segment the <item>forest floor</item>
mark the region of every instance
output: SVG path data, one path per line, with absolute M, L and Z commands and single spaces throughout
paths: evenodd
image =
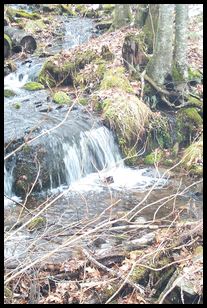
M 90 246 L 82 247 L 70 246 L 73 251 L 73 257 L 63 263 L 57 264 L 40 263 L 38 267 L 34 266 L 9 282 L 5 288 L 5 303 L 20 304 L 96 304 L 100 303 L 135 304 L 172 303 L 177 302 L 182 304 L 196 302 L 202 302 L 203 286 L 202 280 L 203 262 L 202 256 L 203 252 L 202 244 L 203 238 L 203 220 L 183 220 L 181 213 L 189 210 L 185 208 L 178 210 L 173 210 L 170 216 L 163 221 L 158 219 L 150 221 L 130 221 L 126 219 L 119 219 L 115 222 L 108 220 L 106 228 L 104 224 L 93 230 L 86 227 L 74 233 L 73 237 L 89 239 L 91 234 L 94 236 Z M 201 15 L 191 18 L 189 25 L 189 45 L 188 60 L 195 69 L 203 70 L 202 21 Z M 116 56 L 115 64 L 119 65 L 121 61 L 121 49 L 124 38 L 130 28 L 124 28 L 115 32 L 105 33 L 99 37 L 92 39 L 89 43 L 76 47 L 76 50 L 84 49 L 90 45 L 101 50 L 102 45 L 109 45 L 111 50 Z M 107 241 L 105 235 L 110 238 L 120 238 L 120 244 L 112 248 L 107 246 Z M 202 95 L 203 91 L 202 84 L 197 84 L 197 91 Z M 139 83 L 132 86 L 139 87 Z M 62 57 L 66 56 L 63 51 Z

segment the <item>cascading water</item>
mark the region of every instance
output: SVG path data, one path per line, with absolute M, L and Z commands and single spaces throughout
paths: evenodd
M 5 165 L 4 166 L 4 192 L 6 196 L 11 197 L 12 195 L 12 186 L 13 178 L 12 176 L 13 168 L 8 171 Z

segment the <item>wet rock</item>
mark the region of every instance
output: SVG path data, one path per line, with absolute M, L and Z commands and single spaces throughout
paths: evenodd
M 99 247 L 103 244 L 107 242 L 102 238 L 98 238 L 94 240 L 92 244 L 96 247 Z
M 136 250 L 147 246 L 152 244 L 155 240 L 155 233 L 153 232 L 149 233 L 148 233 L 143 236 L 142 237 L 131 241 L 125 242 L 125 246 L 126 250 L 133 251 L 131 250 Z

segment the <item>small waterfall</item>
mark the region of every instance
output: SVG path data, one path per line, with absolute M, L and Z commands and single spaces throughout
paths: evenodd
M 93 172 L 97 172 L 107 168 L 111 168 L 117 165 L 122 165 L 121 157 L 119 153 L 118 147 L 115 145 L 112 133 L 105 127 L 99 127 L 99 128 L 84 132 L 81 132 L 80 136 L 80 140 L 78 145 L 74 139 L 72 146 L 68 144 L 63 144 L 64 156 L 64 161 L 66 169 L 67 177 L 66 175 L 67 184 L 69 184 L 84 176 Z
M 14 167 L 13 165 L 12 168 L 8 170 L 7 169 L 5 165 L 4 166 L 4 192 L 6 196 L 11 197 L 12 195 L 12 191 L 13 177 L 12 175 Z
M 52 138 L 50 142 L 50 146 L 53 152 L 52 156 L 57 158 L 53 161 L 53 165 L 52 169 L 56 171 L 55 173 L 50 172 L 50 188 L 54 188 L 64 183 L 68 185 L 91 173 L 100 171 L 104 169 L 111 168 L 118 166 L 123 166 L 123 162 L 122 162 L 118 147 L 114 141 L 113 134 L 105 127 L 99 127 L 87 131 L 81 132 L 79 138 L 72 137 L 72 142 L 68 140 L 62 141 L 61 145 L 55 138 Z

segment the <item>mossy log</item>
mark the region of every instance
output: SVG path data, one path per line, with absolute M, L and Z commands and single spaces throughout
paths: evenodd
M 7 26 L 5 27 L 4 28 L 4 33 L 9 37 L 12 42 L 12 51 L 17 52 L 24 50 L 24 51 L 32 53 L 37 47 L 36 41 L 32 35 L 28 34 L 23 30 L 18 29 Z
M 12 46 L 12 42 L 9 36 L 5 34 L 4 35 L 4 58 L 8 58 L 11 54 Z

